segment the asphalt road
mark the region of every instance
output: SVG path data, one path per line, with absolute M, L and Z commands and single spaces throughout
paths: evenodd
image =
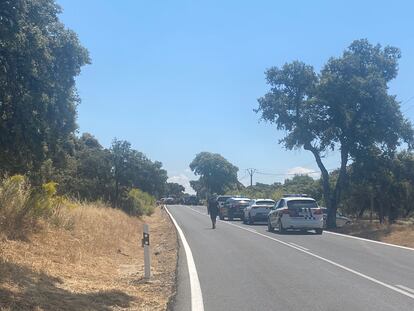
M 284 235 L 267 232 L 267 225 L 245 225 L 240 221 L 218 221 L 217 230 L 212 230 L 210 220 L 206 213 L 205 207 L 167 206 L 169 210 L 184 234 L 192 253 L 201 289 L 203 305 L 205 311 L 238 310 L 324 310 L 328 311 L 343 310 L 383 310 L 414 311 L 414 251 L 355 239 L 324 232 L 322 236 L 314 234 L 289 233 Z M 191 310 L 191 289 L 185 249 L 180 246 L 177 296 L 173 307 L 175 311 Z

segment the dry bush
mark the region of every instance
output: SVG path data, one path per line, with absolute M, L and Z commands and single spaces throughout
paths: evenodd
M 71 203 L 62 197 L 56 195 L 56 188 L 57 184 L 53 182 L 43 184 L 39 189 L 33 188 L 27 178 L 22 175 L 14 175 L 14 176 L 3 178 L 0 182 L 0 233 L 8 238 L 23 238 L 29 233 L 35 231 L 38 227 L 40 219 L 56 219 L 56 216 L 64 205 Z
M 31 207 L 31 201 L 32 191 L 29 181 L 23 176 L 17 175 L 0 180 L 0 232 L 4 234 L 7 237 L 14 237 L 23 234 L 28 228 L 32 228 L 34 226 L 33 219 L 28 215 Z

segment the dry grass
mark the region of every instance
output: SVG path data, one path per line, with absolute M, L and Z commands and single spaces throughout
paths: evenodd
M 145 217 L 141 220 L 127 215 L 121 211 L 99 206 L 86 205 L 72 210 L 64 210 L 55 220 L 59 222 L 59 226 L 44 222 L 40 224 L 42 229 L 34 233 L 26 240 L 11 240 L 4 237 L 0 241 L 0 310 L 165 310 L 168 301 L 174 289 L 175 271 L 177 257 L 176 238 L 175 231 L 166 214 L 158 209 L 151 217 Z M 152 248 L 152 263 L 153 279 L 148 283 L 143 280 L 143 251 L 140 244 L 143 220 L 150 225 Z
M 414 247 L 414 224 L 410 221 L 401 222 L 401 221 L 391 225 L 385 224 L 380 224 L 377 222 L 370 223 L 369 221 L 364 220 L 360 220 L 355 222 L 351 224 L 335 230 L 337 232 L 384 242 L 398 245 L 410 247 Z

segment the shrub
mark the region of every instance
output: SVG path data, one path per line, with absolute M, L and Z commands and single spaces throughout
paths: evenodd
M 128 192 L 126 197 L 122 201 L 121 208 L 126 212 L 131 215 L 135 216 L 150 215 L 154 212 L 156 201 L 154 197 L 147 193 L 136 188 L 133 188 Z
M 0 229 L 7 237 L 15 237 L 22 236 L 29 231 L 33 230 L 39 218 L 49 218 L 56 214 L 66 201 L 63 197 L 57 196 L 57 184 L 53 182 L 45 183 L 38 189 L 32 187 L 26 177 L 22 175 L 16 175 L 0 180 Z

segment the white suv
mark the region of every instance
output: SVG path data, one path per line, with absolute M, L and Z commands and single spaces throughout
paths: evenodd
M 246 223 L 252 224 L 256 221 L 267 221 L 267 219 L 269 212 L 273 207 L 275 205 L 275 201 L 274 201 L 270 199 L 257 199 L 255 200 L 251 200 L 250 204 L 244 209 L 244 213 L 243 222 Z
M 278 228 L 279 233 L 284 233 L 289 229 L 314 230 L 318 234 L 322 234 L 324 223 L 322 210 L 314 199 L 303 195 L 288 195 L 279 200 L 270 212 L 268 216 L 268 229 L 271 233 L 276 228 Z

